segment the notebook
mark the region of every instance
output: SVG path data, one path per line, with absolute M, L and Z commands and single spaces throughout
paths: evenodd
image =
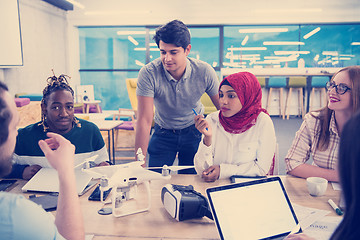
M 52 168 L 42 168 L 22 187 L 22 191 L 49 192 L 59 192 L 59 184 L 58 175 L 56 170 Z M 80 195 L 88 184 L 92 178 L 89 174 L 80 170 L 75 170 L 77 190 L 77 193 Z
M 280 178 L 278 177 L 273 177 L 250 181 L 209 188 L 206 190 L 210 205 L 219 234 L 221 239 L 230 240 L 244 239 L 248 240 L 257 239 L 283 239 L 297 226 L 298 220 L 296 216 Z

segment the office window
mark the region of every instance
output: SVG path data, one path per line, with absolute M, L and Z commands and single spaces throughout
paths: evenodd
M 81 81 L 81 85 L 95 85 L 94 94 L 95 100 L 101 100 L 101 105 L 103 110 L 116 110 L 119 108 L 127 108 L 131 109 L 131 105 L 127 91 L 125 79 L 130 78 L 137 78 L 139 72 L 113 71 L 91 71 L 87 72 L 82 70 L 80 73 Z
M 214 27 L 208 28 L 200 28 L 190 27 L 189 29 L 191 33 L 191 42 L 192 48 L 189 57 L 201 60 L 209 64 L 216 69 L 220 69 L 219 60 L 219 43 L 220 39 L 219 36 L 219 28 Z
M 301 50 L 309 54 L 303 55 L 306 67 L 342 67 L 360 64 L 360 29 L 359 25 L 302 25 L 300 29 L 301 31 L 301 39 L 306 45 L 301 46 Z
M 303 59 L 306 67 L 343 67 L 353 65 L 360 65 L 360 31 L 359 24 L 326 24 L 320 25 L 307 24 L 303 25 L 229 26 L 190 26 L 192 48 L 188 57 L 202 60 L 212 65 L 219 75 L 221 68 L 282 68 L 286 67 L 293 68 L 304 65 L 298 60 Z M 102 100 L 102 106 L 104 110 L 115 110 L 119 108 L 131 108 L 126 88 L 125 78 L 136 78 L 141 67 L 159 57 L 160 53 L 156 43 L 152 40 L 156 27 L 118 27 L 79 27 L 80 51 L 80 62 L 81 84 L 93 84 L 95 88 L 95 97 Z M 219 34 L 223 29 L 223 34 Z
M 144 27 L 131 28 L 109 27 L 87 27 L 81 28 L 79 28 L 80 44 L 80 65 L 81 69 L 140 69 L 145 63 L 145 36 L 146 32 Z
M 199 28 L 201 27 L 189 27 L 191 35 L 191 45 L 192 47 L 190 52 L 189 57 L 201 60 L 208 63 L 215 68 L 219 70 L 220 69 L 219 60 L 219 40 L 220 42 L 219 33 L 219 28 L 215 27 Z M 156 44 L 153 38 L 155 32 L 155 28 L 151 28 L 149 32 L 150 32 L 150 61 L 160 57 L 160 53 Z
M 298 58 L 297 52 L 303 43 L 299 41 L 299 26 L 283 26 L 238 26 L 224 27 L 224 53 L 223 68 L 230 68 L 279 67 L 296 67 Z

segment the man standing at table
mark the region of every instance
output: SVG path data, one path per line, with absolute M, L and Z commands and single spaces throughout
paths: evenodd
M 84 239 L 84 229 L 82 216 L 79 202 L 76 190 L 76 183 L 74 169 L 74 156 L 75 148 L 70 142 L 59 135 L 54 133 L 48 133 L 48 139 L 39 141 L 39 146 L 52 166 L 58 171 L 60 188 L 58 200 L 56 217 L 54 223 L 52 215 L 46 212 L 38 205 L 26 199 L 22 196 L 5 192 L 0 192 L 0 235 L 2 239 Z M 15 146 L 17 133 L 17 125 L 19 121 L 19 115 L 16 108 L 14 100 L 8 92 L 8 87 L 0 81 L 0 178 L 7 174 L 11 171 L 12 165 L 11 161 Z
M 194 114 L 193 109 L 199 114 L 203 114 L 204 108 L 200 101 L 201 96 L 205 93 L 208 94 L 216 108 L 219 109 L 219 101 L 218 92 L 219 82 L 215 71 L 210 65 L 202 61 L 187 57 L 191 50 L 190 37 L 190 33 L 186 25 L 182 22 L 178 20 L 174 20 L 158 28 L 154 37 L 156 43 L 160 50 L 160 58 L 156 59 L 142 68 L 139 73 L 136 93 L 138 100 L 138 115 L 135 145 L 136 149 L 141 148 L 144 153 L 149 152 L 149 167 L 163 166 L 165 164 L 171 166 L 178 153 L 179 165 L 193 165 L 193 159 L 201 139 L 201 133 L 195 128 L 194 121 Z M 151 126 L 154 118 L 155 124 L 153 134 L 149 142 Z M 195 173 L 194 169 L 185 170 L 181 173 Z M 154 105 L 155 107 L 155 117 L 154 114 Z

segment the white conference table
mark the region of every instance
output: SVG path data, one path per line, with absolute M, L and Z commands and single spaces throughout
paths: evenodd
M 109 160 L 113 162 L 114 165 L 115 163 L 115 139 L 114 134 L 115 128 L 122 124 L 123 122 L 124 121 L 116 120 L 103 120 L 98 119 L 94 120 L 88 120 L 90 121 L 97 125 L 100 131 L 106 131 L 108 134 L 108 148 Z
M 166 212 L 161 201 L 161 190 L 164 185 L 168 183 L 184 185 L 193 185 L 195 190 L 206 196 L 206 188 L 230 183 L 230 180 L 219 180 L 213 183 L 205 183 L 198 175 L 172 175 L 171 180 L 154 180 L 150 183 L 151 193 L 151 200 L 152 206 L 148 212 L 117 218 L 111 215 L 98 215 L 98 210 L 104 206 L 101 202 L 87 201 L 92 189 L 80 197 L 80 201 L 84 218 L 85 232 L 90 235 L 94 235 L 94 240 L 99 240 L 126 239 L 130 240 L 151 239 L 165 239 L 169 240 L 182 239 L 220 239 L 214 222 L 206 217 L 199 219 L 188 220 L 179 222 L 174 219 Z M 334 191 L 330 183 L 324 196 L 318 197 L 313 197 L 308 194 L 305 179 L 298 178 L 290 176 L 281 176 L 282 181 L 289 197 L 291 202 L 307 207 L 330 211 L 329 216 L 337 216 L 333 210 L 327 202 L 329 198 L 333 199 L 335 203 L 339 203 L 339 197 L 340 191 Z M 137 206 L 141 207 L 146 205 L 146 193 L 143 184 L 138 186 L 138 200 L 134 201 Z M 25 180 L 18 180 L 18 186 L 11 190 L 13 192 L 21 193 L 21 187 L 25 184 Z M 27 192 L 22 194 L 29 195 Z M 106 206 L 111 207 L 111 205 Z

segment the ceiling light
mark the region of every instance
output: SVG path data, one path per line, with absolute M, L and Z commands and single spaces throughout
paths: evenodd
M 274 51 L 274 54 L 277 55 L 284 55 L 299 54 L 308 54 L 311 52 L 309 51 Z
M 252 29 L 248 28 L 250 29 L 239 29 L 239 33 L 263 33 L 280 32 L 288 32 L 288 28 L 258 28 Z
M 336 51 L 323 51 L 322 54 L 323 55 L 338 56 L 338 52 Z
M 351 60 L 351 58 L 349 57 L 340 57 L 339 60 Z
M 243 46 L 246 44 L 249 38 L 249 37 L 250 36 L 246 35 L 241 44 Z
M 260 57 L 260 54 L 244 54 L 241 56 L 246 57 Z
M 338 56 L 343 57 L 355 57 L 355 55 L 349 54 L 341 54 Z
M 264 40 L 263 45 L 305 45 L 305 43 L 304 42 L 290 41 L 265 41 Z
M 321 30 L 321 29 L 322 28 L 318 27 L 316 28 L 305 35 L 302 37 L 305 39 L 307 39 Z
M 131 36 L 128 36 L 128 40 L 133 43 L 133 44 L 137 46 L 138 45 L 140 44 Z
M 134 48 L 135 51 L 146 51 L 146 48 Z M 149 48 L 150 51 L 161 51 L 157 48 Z
M 263 50 L 267 50 L 267 48 L 265 47 L 233 47 L 226 49 L 229 51 L 246 51 L 246 50 L 250 51 L 253 50 L 251 51 Z
M 145 35 L 146 33 L 146 31 L 144 30 L 137 30 L 139 31 L 134 30 L 132 31 L 117 31 L 117 35 Z M 150 31 L 149 34 L 151 34 L 155 33 L 155 31 Z
M 225 58 L 233 60 L 260 60 L 260 56 L 250 56 L 244 55 L 234 54 L 236 55 L 232 54 L 226 54 Z
M 135 60 L 136 65 L 143 66 L 145 66 L 145 64 L 137 60 Z
M 351 45 L 360 45 L 360 42 L 352 42 Z
M 278 60 L 282 59 L 286 59 L 289 57 L 285 56 L 286 57 L 282 56 L 264 56 L 264 59 L 278 59 Z

